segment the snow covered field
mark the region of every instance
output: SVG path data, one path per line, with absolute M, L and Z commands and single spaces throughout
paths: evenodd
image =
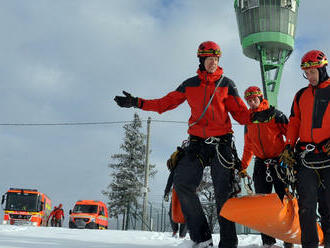
M 186 248 L 190 248 L 192 244 L 187 235 L 187 239 L 182 239 L 172 238 L 170 233 L 138 231 L 97 230 L 81 230 L 64 228 L 44 227 L 30 227 L 18 226 L 0 225 L 0 248 L 60 248 L 72 248 L 124 248 L 165 248 L 169 247 Z M 261 247 L 261 240 L 259 235 L 239 235 L 239 248 L 254 248 Z M 216 234 L 212 236 L 217 248 L 219 240 L 219 235 Z M 283 244 L 279 240 L 278 245 Z M 295 245 L 297 248 L 302 246 Z

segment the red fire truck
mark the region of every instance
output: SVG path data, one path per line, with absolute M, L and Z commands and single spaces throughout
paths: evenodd
M 5 204 L 4 209 L 4 217 L 3 224 L 18 225 L 45 226 L 46 226 L 48 217 L 51 211 L 51 200 L 44 194 L 35 189 L 10 188 L 2 197 L 2 205 Z

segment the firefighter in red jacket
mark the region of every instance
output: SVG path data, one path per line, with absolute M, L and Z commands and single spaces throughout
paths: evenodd
M 47 222 L 47 227 L 48 225 L 49 219 L 51 219 L 51 227 L 54 227 L 55 225 L 55 216 L 54 215 L 55 211 L 57 208 L 55 205 L 52 211 L 48 217 Z
M 58 208 L 56 210 L 54 216 L 55 214 L 55 226 L 58 227 L 62 227 L 62 218 L 64 221 L 64 210 L 62 208 L 62 204 L 59 204 Z
M 62 204 L 58 204 L 60 205 L 58 207 L 54 207 L 54 210 L 53 210 L 48 218 L 47 223 L 50 218 L 52 218 L 51 221 L 51 226 L 60 227 L 62 227 L 62 217 L 64 221 L 64 212 L 62 208 Z
M 193 247 L 213 247 L 211 232 L 198 197 L 195 190 L 201 182 L 204 166 L 210 165 L 216 199 L 218 213 L 225 202 L 229 197 L 232 190 L 232 169 L 235 165 L 234 154 L 235 149 L 232 137 L 233 130 L 229 114 L 241 124 L 247 124 L 249 120 L 249 113 L 245 104 L 239 96 L 234 82 L 223 75 L 223 69 L 218 64 L 221 53 L 219 45 L 211 41 L 207 41 L 200 44 L 197 54 L 200 63 L 197 75 L 186 80 L 175 90 L 160 99 L 149 100 L 133 97 L 128 92 L 123 92 L 125 96 L 116 96 L 114 100 L 122 107 L 135 107 L 149 111 L 155 111 L 159 113 L 174 109 L 186 100 L 191 108 L 188 131 L 189 135 L 189 146 L 185 148 L 183 157 L 178 162 L 174 174 L 174 187 L 177 193 L 188 228 L 191 240 L 195 243 Z M 238 242 L 234 223 L 218 215 L 220 230 L 220 248 L 236 248 Z
M 329 103 L 330 93 L 330 80 L 326 70 L 326 66 L 328 62 L 324 53 L 318 50 L 313 50 L 306 53 L 303 57 L 301 63 L 301 68 L 304 72 L 304 76 L 309 82 L 308 86 L 299 90 L 296 94 L 292 105 L 287 134 L 287 145 L 281 156 L 281 160 L 289 166 L 293 167 L 297 172 L 297 187 L 299 211 L 299 216 L 301 231 L 301 240 L 303 248 L 314 248 L 318 247 L 319 240 L 316 225 L 317 215 L 316 211 L 318 202 L 318 211 L 321 217 L 321 225 L 324 235 L 324 244 L 325 248 L 330 248 L 330 142 L 330 107 Z
M 246 176 L 246 169 L 249 165 L 254 154 L 255 160 L 253 176 L 254 185 L 256 193 L 260 193 L 267 194 L 271 193 L 274 185 L 275 192 L 276 192 L 282 200 L 285 193 L 285 185 L 281 179 L 278 176 L 275 166 L 278 166 L 278 158 L 284 148 L 285 141 L 284 140 L 287 130 L 288 119 L 286 117 L 282 112 L 269 105 L 268 101 L 264 99 L 261 89 L 255 85 L 247 88 L 244 94 L 245 99 L 250 107 L 250 111 L 254 113 L 252 123 L 245 126 L 244 143 L 244 150 L 242 158 L 242 168 L 241 175 Z M 265 234 L 261 234 L 264 247 L 270 247 L 276 243 L 276 239 Z M 289 243 L 284 243 L 284 248 L 290 248 L 294 246 Z

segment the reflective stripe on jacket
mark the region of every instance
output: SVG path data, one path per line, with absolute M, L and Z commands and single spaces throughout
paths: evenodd
M 329 104 L 330 92 L 330 79 L 323 82 L 316 87 L 310 86 L 300 89 L 295 96 L 291 109 L 291 114 L 289 120 L 287 136 L 287 143 L 293 147 L 299 137 L 301 142 L 312 142 L 317 144 L 325 140 L 330 138 L 330 108 Z
M 240 97 L 239 97 L 237 89 L 233 81 L 226 77 L 224 77 L 216 91 L 215 95 L 210 105 L 207 109 L 202 119 L 198 121 L 195 125 L 190 126 L 188 130 L 189 134 L 200 137 L 205 138 L 212 136 L 218 136 L 233 132 L 231 121 L 228 114 L 229 111 L 234 119 L 241 124 L 247 124 L 249 121 L 249 113 L 246 106 Z M 223 73 L 222 68 L 218 67 L 217 71 L 211 74 L 204 71 L 197 70 L 197 76 L 190 78 L 185 81 L 174 91 L 159 99 L 150 100 L 140 99 L 143 103 L 142 110 L 155 111 L 161 114 L 162 113 L 175 108 L 186 100 L 191 108 L 191 115 L 189 120 L 189 124 L 196 122 L 202 114 L 214 91 L 217 83 Z
M 244 150 L 242 158 L 242 165 L 243 169 L 247 168 L 252 159 L 253 155 L 261 159 L 273 158 L 277 157 L 281 153 L 284 148 L 284 137 L 287 131 L 288 120 L 286 116 L 280 111 L 275 109 L 273 115 L 265 118 L 265 122 L 252 123 L 245 126 L 244 143 Z M 254 110 L 250 109 L 251 112 L 261 112 L 270 108 L 268 102 L 265 98 L 260 104 L 258 108 Z

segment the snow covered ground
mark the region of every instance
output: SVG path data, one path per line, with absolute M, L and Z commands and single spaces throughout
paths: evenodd
M 28 227 L 20 226 L 0 225 L 0 248 L 67 248 L 122 248 L 166 248 L 170 247 L 185 248 L 190 248 L 192 244 L 188 237 L 184 239 L 173 238 L 170 233 L 138 231 L 99 230 L 83 230 L 63 228 L 45 227 Z M 254 248 L 261 247 L 261 240 L 259 235 L 239 235 L 239 248 Z M 213 240 L 216 248 L 219 241 L 219 234 L 213 235 Z M 277 244 L 281 246 L 282 242 L 280 240 Z M 295 245 L 297 248 L 302 246 Z

